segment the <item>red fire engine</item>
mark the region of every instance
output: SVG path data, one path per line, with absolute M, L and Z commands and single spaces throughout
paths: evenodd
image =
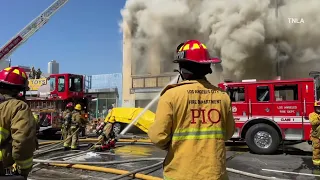
M 319 98 L 320 72 L 313 72 L 309 74 L 315 78 L 310 78 L 290 80 L 271 80 L 267 81 L 245 80 L 241 82 L 234 82 L 228 81 L 219 84 L 219 87 L 227 91 L 232 101 L 232 110 L 236 123 L 236 130 L 233 136 L 233 140 L 244 140 L 252 152 L 260 154 L 272 154 L 278 149 L 279 145 L 285 141 L 309 141 L 309 137 L 311 128 L 308 117 L 309 114 L 314 111 L 314 101 Z
M 84 76 L 80 75 L 70 74 L 52 74 L 48 79 L 48 84 L 44 85 L 48 87 L 48 92 L 36 97 L 26 97 L 28 103 L 32 111 L 38 115 L 40 123 L 41 129 L 39 130 L 46 134 L 53 134 L 60 130 L 61 126 L 61 114 L 65 107 L 67 103 L 72 102 L 75 104 L 81 104 L 83 109 L 83 115 L 86 119 L 88 116 L 88 105 L 90 98 L 85 96 L 84 91 Z

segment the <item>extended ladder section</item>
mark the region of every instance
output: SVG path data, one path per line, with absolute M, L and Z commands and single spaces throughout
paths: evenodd
M 53 15 L 62 7 L 69 1 L 67 0 L 57 0 L 52 4 L 37 17 L 33 20 L 16 35 L 3 46 L 0 50 L 0 61 L 5 59 L 9 56 L 19 47 L 25 42 L 36 32 L 45 24 L 49 21 L 50 17 Z

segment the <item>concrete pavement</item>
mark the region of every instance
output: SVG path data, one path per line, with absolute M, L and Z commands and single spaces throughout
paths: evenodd
M 235 169 L 261 175 L 287 179 L 307 180 L 318 179 L 320 178 L 320 170 L 314 168 L 311 159 L 311 146 L 306 143 L 301 143 L 296 145 L 286 146 L 286 154 L 281 151 L 274 155 L 261 155 L 251 154 L 243 143 L 237 143 L 236 145 L 228 146 L 227 159 L 227 167 Z M 114 154 L 102 154 L 97 157 L 82 156 L 72 159 L 75 161 L 108 161 L 129 159 L 147 157 L 164 157 L 166 153 L 152 146 L 142 145 L 126 145 L 128 146 L 123 146 L 116 149 Z M 51 177 L 67 179 L 90 179 L 109 178 L 117 175 L 114 175 L 98 172 L 65 168 L 42 166 L 43 169 L 38 170 L 31 175 L 30 178 L 37 179 L 50 179 Z M 156 163 L 156 161 L 145 161 L 142 162 L 108 166 L 106 167 L 116 168 L 130 171 Z M 230 180 L 247 180 L 256 179 L 233 173 L 229 173 Z M 66 154 L 66 152 L 55 152 L 42 157 L 44 159 Z M 149 173 L 151 175 L 159 177 L 162 177 L 162 169 Z

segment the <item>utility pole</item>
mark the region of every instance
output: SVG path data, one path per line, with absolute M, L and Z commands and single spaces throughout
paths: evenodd
M 279 48 L 279 44 L 277 36 L 275 40 L 276 48 L 276 60 L 275 58 L 276 64 L 276 76 L 281 76 L 281 70 L 279 58 L 279 53 L 280 55 Z M 275 10 L 276 23 L 276 26 L 278 26 L 278 9 L 279 5 L 278 0 L 275 0 L 276 5 Z

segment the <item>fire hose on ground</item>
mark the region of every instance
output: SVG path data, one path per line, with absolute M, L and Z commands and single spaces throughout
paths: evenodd
M 134 177 L 147 180 L 160 180 L 161 178 L 151 176 L 137 173 L 137 172 L 141 172 L 141 171 L 150 169 L 155 167 L 155 165 L 149 167 L 149 168 L 145 167 L 143 170 L 139 169 L 131 172 L 117 169 L 100 167 L 94 166 L 89 166 L 83 165 L 81 164 L 86 164 L 86 162 L 70 161 L 60 161 L 40 160 L 34 159 L 34 162 L 42 163 L 46 163 L 46 162 L 50 163 L 49 165 L 51 165 L 61 167 L 70 167 L 78 169 L 82 169 L 94 171 L 104 172 L 108 173 L 117 174 L 128 176 L 134 174 Z M 119 164 L 136 162 L 147 161 L 159 160 L 163 160 L 165 158 L 143 158 L 139 159 L 135 159 L 120 161 L 100 162 L 96 162 L 93 164 L 102 165 L 108 165 Z M 84 152 L 80 152 L 75 154 L 70 154 L 62 156 L 51 158 L 52 159 L 56 159 L 66 157 L 75 156 L 81 154 L 85 153 Z M 65 163 L 63 164 L 52 164 L 50 162 L 59 163 Z M 161 167 L 162 162 L 156 164 Z M 75 165 L 70 165 L 70 164 L 74 164 Z M 92 161 L 91 164 L 93 163 Z
M 151 141 L 150 140 L 142 139 L 119 139 L 118 142 L 140 142 L 151 143 Z M 58 140 L 54 141 L 52 141 L 40 142 L 39 145 L 41 145 L 43 147 L 42 145 L 48 145 L 48 146 L 50 145 L 60 143 L 58 144 L 62 144 L 65 143 Z M 79 139 L 79 142 L 96 142 L 99 140 L 95 138 L 88 138 L 86 139 Z
M 79 163 L 79 162 L 65 161 L 54 161 L 57 163 L 63 163 L 61 164 L 48 164 L 50 165 L 64 167 L 70 167 L 70 165 L 70 164 L 74 164 L 76 165 L 71 165 L 71 167 L 75 168 L 79 168 L 79 165 L 80 165 L 80 169 L 85 168 L 86 170 L 90 170 L 109 173 L 114 174 L 118 174 L 127 176 L 134 175 L 134 177 L 147 180 L 160 180 L 161 178 L 151 176 L 143 174 L 137 174 L 137 172 L 141 172 L 141 169 L 136 170 L 132 172 L 117 169 L 100 167 L 94 166 L 85 166 L 83 162 L 80 162 L 81 164 L 77 164 Z M 45 161 L 57 159 L 65 157 L 74 157 L 87 152 L 91 150 L 92 147 L 85 151 L 79 153 L 68 155 L 51 158 L 47 160 L 40 160 L 34 159 L 34 162 L 38 162 L 34 167 L 38 166 L 41 163 L 45 163 Z M 108 162 L 107 161 L 107 165 L 114 164 L 119 164 L 135 162 L 154 160 L 163 160 L 163 158 L 146 158 L 144 159 L 137 159 L 124 161 L 112 162 Z M 149 145 L 152 143 L 143 143 L 145 142 L 140 143 L 135 141 L 129 141 L 116 143 L 119 144 L 134 144 Z M 63 149 L 63 148 L 52 149 L 52 147 L 49 148 L 53 150 L 47 150 L 39 152 L 37 155 L 48 153 L 52 151 L 55 151 Z M 154 166 L 142 168 L 145 170 L 146 170 L 154 168 L 156 166 L 152 165 Z M 101 165 L 106 164 L 106 163 L 100 162 L 95 162 L 99 165 L 103 164 Z M 98 142 L 95 145 L 99 143 L 100 142 L 96 139 L 93 140 Z M 159 167 L 160 170 L 161 166 L 162 165 L 158 165 Z M 162 162 L 158 163 L 156 164 L 162 164 Z M 57 145 L 53 146 L 54 147 L 57 147 L 55 146 Z M 147 142 L 149 141 L 144 141 Z M 124 175 L 127 174 L 129 175 Z
M 47 149 L 43 150 L 44 151 L 55 148 L 56 147 L 57 147 L 62 144 L 69 140 L 71 138 L 72 138 L 73 135 L 77 133 L 78 133 L 78 132 L 80 128 L 77 128 L 79 129 L 75 129 L 77 130 L 69 136 L 64 140 L 59 141 L 53 146 Z M 39 151 L 41 152 L 40 148 Z M 39 145 L 41 145 L 40 142 Z
M 139 172 L 140 172 L 154 168 L 160 169 L 163 167 L 161 167 L 163 163 L 163 161 L 161 161 L 157 163 L 150 166 L 145 167 L 138 169 L 132 171 L 125 174 L 123 174 L 118 176 L 112 177 L 114 178 L 109 178 L 109 180 L 116 180 L 132 175 L 136 176 L 134 175 Z
M 76 169 L 91 170 L 91 171 L 104 172 L 114 174 L 118 174 L 121 176 L 116 176 L 112 178 L 112 180 L 134 175 L 134 177 L 147 180 L 160 180 L 161 178 L 143 174 L 137 173 L 143 171 L 154 168 L 156 168 L 158 165 L 160 170 L 162 161 L 150 166 L 138 169 L 130 172 L 128 171 L 111 168 L 102 167 L 94 166 L 89 165 L 103 165 L 120 164 L 136 162 L 144 161 L 148 161 L 163 160 L 163 158 L 146 158 L 126 160 L 120 161 L 98 162 L 90 162 L 68 161 L 55 161 L 52 159 L 58 159 L 60 157 L 54 157 L 56 158 L 48 159 L 49 160 L 34 159 L 34 162 L 48 164 L 53 166 L 64 167 L 71 167 Z M 231 168 L 227 168 L 227 171 L 249 177 L 268 180 L 272 179 L 277 180 L 287 180 L 283 179 L 274 177 L 269 177 L 242 171 Z M 116 144 L 124 144 L 149 145 L 151 144 L 149 140 L 135 140 L 122 139 Z M 97 142 L 97 139 L 93 139 L 82 139 L 82 142 Z M 70 154 L 63 156 L 59 156 L 62 157 L 70 157 L 81 154 L 83 154 L 87 151 L 70 155 Z M 53 141 L 53 143 L 57 143 L 57 141 Z M 46 152 L 40 152 L 43 153 L 48 153 Z M 58 148 L 61 149 L 63 148 Z M 56 150 L 58 149 L 53 149 Z

